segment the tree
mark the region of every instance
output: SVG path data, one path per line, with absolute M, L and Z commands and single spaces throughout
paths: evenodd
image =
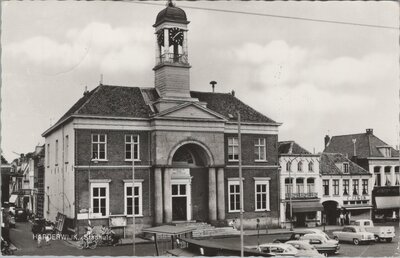
M 8 162 L 3 156 L 2 154 L 1 156 L 1 164 L 8 164 Z

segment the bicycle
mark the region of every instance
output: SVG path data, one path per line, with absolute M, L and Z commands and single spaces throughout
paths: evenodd
M 92 235 L 88 237 L 81 237 L 80 242 L 78 246 L 78 249 L 95 249 L 97 247 L 98 243 L 98 242 L 95 236 L 93 235 Z

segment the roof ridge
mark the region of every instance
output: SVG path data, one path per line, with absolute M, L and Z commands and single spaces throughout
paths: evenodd
M 348 134 L 338 135 L 334 135 L 330 138 L 337 137 L 342 137 L 349 136 L 360 135 L 364 135 L 368 133 L 356 133 L 354 134 Z
M 91 100 L 95 94 L 96 93 L 97 93 L 100 88 L 101 87 L 105 85 L 99 84 L 97 87 L 90 92 L 89 92 L 90 94 L 84 103 L 76 110 L 71 115 L 70 113 L 69 117 L 75 114 L 78 114 L 81 109 L 90 101 L 88 100 Z

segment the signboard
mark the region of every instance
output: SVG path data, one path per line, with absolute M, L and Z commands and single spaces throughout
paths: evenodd
M 127 220 L 126 215 L 114 215 L 109 217 L 109 227 L 126 227 L 127 225 Z
M 347 200 L 367 200 L 366 196 L 349 196 L 348 195 Z
M 58 212 L 56 219 L 56 229 L 60 232 L 64 231 L 63 230 L 65 220 L 66 216 Z

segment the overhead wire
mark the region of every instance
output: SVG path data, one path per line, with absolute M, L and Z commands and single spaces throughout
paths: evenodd
M 241 14 L 248 15 L 261 16 L 268 17 L 285 19 L 300 20 L 312 22 L 328 23 L 335 24 L 347 25 L 365 27 L 369 27 L 381 29 L 398 30 L 400 29 L 400 27 L 388 26 L 382 25 L 370 24 L 351 22 L 340 21 L 334 20 L 318 19 L 302 17 L 293 16 L 281 15 L 262 13 L 258 13 L 242 11 L 229 10 L 225 9 L 219 9 L 203 7 L 188 6 L 182 5 L 178 6 L 187 9 L 192 9 L 210 11 Z M 122 0 L 125 2 L 136 4 L 148 5 L 159 6 L 165 6 L 165 4 L 151 3 L 147 2 L 127 0 Z

